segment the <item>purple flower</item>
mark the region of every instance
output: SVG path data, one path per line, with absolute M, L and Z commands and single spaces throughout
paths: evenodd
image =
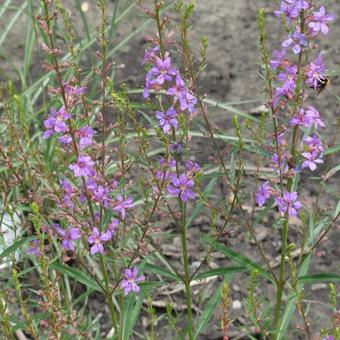
M 325 75 L 327 71 L 321 55 L 319 54 L 315 61 L 310 63 L 305 73 L 307 77 L 306 84 L 311 87 L 314 87 L 315 90 L 317 90 L 318 84 L 324 80 L 325 80 Z
M 78 97 L 84 94 L 85 93 L 87 88 L 85 87 L 72 86 L 68 84 L 65 84 L 64 87 L 65 93 L 69 96 L 78 96 Z
M 146 82 L 144 87 L 143 96 L 144 98 L 148 98 L 150 95 L 150 89 L 151 89 L 153 84 L 151 80 L 151 74 L 148 72 L 146 76 Z
M 172 153 L 176 153 L 178 156 L 182 151 L 183 147 L 181 143 L 171 143 L 169 147 L 170 152 Z
M 63 106 L 57 111 L 53 108 L 51 108 L 49 118 L 44 121 L 44 125 L 47 130 L 44 132 L 43 137 L 45 139 L 49 138 L 52 134 L 57 133 L 65 133 L 67 130 L 67 126 L 65 122 L 69 119 L 70 119 L 71 115 L 67 112 L 66 111 L 64 106 Z
M 266 182 L 260 185 L 256 193 L 255 194 L 255 198 L 256 202 L 259 206 L 263 206 L 267 200 L 268 199 L 271 197 L 271 192 L 272 188 L 269 186 L 269 182 L 267 180 Z
M 322 156 L 322 154 L 306 152 L 303 152 L 302 155 L 304 158 L 305 159 L 302 165 L 302 168 L 310 168 L 310 170 L 314 171 L 316 168 L 318 163 L 319 164 L 324 163 L 324 161 L 320 158 L 318 158 Z
M 159 164 L 161 167 L 170 168 L 174 168 L 176 167 L 176 163 L 175 159 L 171 158 L 170 158 L 168 162 L 164 157 L 161 157 L 159 160 Z
M 88 126 L 84 126 L 75 133 L 80 139 L 79 140 L 79 146 L 81 150 L 91 145 L 92 145 L 93 141 L 92 138 L 94 134 L 94 133 L 93 129 Z
M 325 124 L 324 123 L 320 117 L 319 113 L 314 107 L 310 106 L 309 105 L 306 109 L 306 118 L 310 120 L 312 125 L 313 123 L 316 130 L 319 126 L 325 128 Z
M 274 50 L 273 53 L 273 59 L 269 61 L 273 69 L 276 69 L 282 67 L 285 61 L 285 57 L 286 51 L 287 50 L 283 49 L 280 51 Z
M 289 3 L 293 6 L 299 11 L 301 11 L 309 8 L 309 4 L 307 0 L 284 0 Z
M 157 46 L 152 48 L 150 48 L 145 51 L 144 59 L 143 60 L 142 65 L 146 64 L 148 62 L 155 63 L 157 58 L 157 54 L 159 51 L 159 47 Z
M 164 113 L 165 112 L 156 111 L 156 117 L 159 121 L 160 125 L 164 132 L 165 133 L 170 133 L 172 127 L 175 129 L 179 128 L 178 127 L 178 122 L 176 118 L 177 117 L 177 113 L 175 109 L 172 107 L 171 107 Z
M 126 199 L 124 199 L 122 195 L 117 195 L 117 199 L 118 203 L 113 209 L 114 211 L 119 212 L 122 219 L 124 220 L 126 216 L 126 209 L 132 208 L 133 206 L 133 198 L 129 197 Z
M 116 230 L 119 224 L 119 220 L 117 219 L 113 219 L 109 225 L 107 229 L 107 230 L 111 232 L 112 235 Z
M 283 81 L 284 83 L 282 87 L 276 89 L 280 95 L 284 95 L 288 98 L 290 99 L 295 91 L 296 86 L 297 74 L 297 67 L 298 66 L 295 65 L 291 66 L 287 66 L 283 71 L 279 73 L 277 77 L 279 81 Z
M 110 204 L 111 198 L 109 195 L 109 190 L 108 188 L 101 185 L 98 185 L 98 187 L 96 183 L 96 187 L 92 191 L 92 198 L 97 202 L 101 204 L 105 207 L 108 208 Z
M 318 33 L 320 30 L 322 34 L 327 35 L 329 29 L 327 25 L 327 22 L 335 20 L 335 16 L 333 15 L 326 15 L 324 6 L 321 6 L 318 12 L 313 12 L 313 15 L 308 25 L 312 30 L 313 32 Z
M 304 138 L 304 140 L 303 140 L 305 152 L 301 153 L 305 160 L 302 165 L 302 168 L 310 168 L 313 172 L 316 168 L 317 164 L 319 164 L 323 163 L 322 156 L 324 149 L 320 141 L 315 134 L 314 136 Z
M 311 118 L 307 116 L 306 111 L 304 108 L 300 108 L 299 110 L 298 108 L 298 114 L 289 120 L 289 124 L 292 126 L 296 126 L 305 127 L 303 128 L 311 127 L 312 123 L 312 119 Z
M 62 248 L 66 250 L 74 251 L 75 249 L 73 242 L 73 241 L 77 240 L 81 238 L 81 234 L 79 228 L 69 228 L 65 230 L 65 229 L 60 228 L 58 224 L 54 226 L 54 228 L 59 235 L 62 240 Z
M 160 85 L 162 85 L 167 81 L 171 81 L 173 78 L 178 72 L 177 70 L 171 67 L 171 61 L 170 57 L 167 56 L 163 61 L 162 59 L 157 57 L 156 61 L 156 65 L 152 68 L 150 69 L 149 73 L 155 78 L 155 82 Z
M 71 144 L 72 140 L 72 137 L 70 135 L 66 134 L 65 135 L 58 137 L 58 141 L 61 143 L 68 145 Z
M 297 193 L 295 192 L 289 192 L 285 191 L 283 195 L 283 197 L 277 197 L 275 200 L 279 208 L 279 211 L 283 213 L 288 213 L 288 216 L 296 216 L 297 214 L 297 210 L 298 210 L 302 207 L 301 203 L 297 200 Z
M 108 231 L 104 233 L 100 233 L 99 231 L 96 227 L 92 229 L 92 233 L 88 238 L 88 242 L 89 244 L 93 244 L 91 247 L 90 251 L 91 255 L 95 255 L 97 253 L 103 254 L 104 252 L 104 248 L 102 244 L 102 242 L 106 242 L 112 239 L 112 235 L 110 231 Z
M 186 95 L 185 100 L 187 100 L 182 102 L 186 104 L 184 105 L 181 104 L 181 110 L 188 110 L 188 112 L 193 113 L 197 112 L 196 111 L 195 107 L 197 103 L 197 101 L 196 97 L 189 92 L 186 92 Z
M 289 0 L 290 4 L 284 1 L 281 1 L 280 6 L 280 10 L 274 12 L 277 17 L 281 18 L 282 15 L 284 15 L 286 19 L 288 24 L 290 23 L 291 19 L 294 19 L 298 17 L 299 15 L 299 11 L 297 7 L 291 4 L 291 0 L 290 2 Z
M 64 191 L 62 200 L 62 204 L 67 206 L 73 208 L 74 206 L 73 202 L 71 201 L 72 197 L 72 196 L 75 192 L 75 190 L 68 181 L 67 179 L 61 179 L 60 182 L 61 189 Z
M 287 98 L 288 99 L 292 99 L 295 93 L 296 84 L 295 80 L 289 80 L 285 82 L 282 87 L 279 87 L 275 89 L 274 99 L 273 104 L 275 108 L 277 108 L 279 103 L 280 103 L 280 98 L 283 96 Z
M 319 138 L 314 134 L 311 136 L 305 137 L 303 141 L 304 144 L 307 149 L 308 152 L 315 152 L 322 153 L 324 150 L 323 146 Z
M 36 239 L 32 241 L 31 246 L 28 250 L 27 249 L 28 253 L 37 257 L 41 257 L 42 255 L 42 253 L 40 249 L 40 245 L 38 240 Z
M 201 169 L 199 165 L 197 165 L 199 164 L 190 160 L 189 160 L 187 161 L 185 166 L 188 171 L 192 173 L 196 173 L 200 171 Z
M 271 160 L 273 164 L 274 169 L 272 169 L 278 173 L 282 172 L 284 173 L 288 171 L 289 169 L 289 167 L 287 163 L 287 155 L 283 152 L 281 152 L 280 155 L 280 161 L 279 163 L 279 158 L 277 154 L 278 153 L 274 153 L 271 158 Z
M 291 66 L 287 65 L 283 71 L 278 74 L 278 80 L 283 81 L 284 81 L 284 84 L 280 87 L 276 88 L 274 98 L 274 107 L 277 107 L 278 104 L 281 96 L 284 96 L 289 99 L 293 98 L 295 94 L 296 83 L 297 77 L 297 66 L 295 65 Z
M 74 176 L 77 177 L 83 176 L 84 177 L 91 177 L 95 175 L 95 171 L 93 167 L 95 163 L 91 158 L 90 156 L 84 155 L 79 155 L 78 159 L 76 163 L 70 165 L 69 168 L 74 171 Z
M 181 110 L 185 110 L 188 106 L 187 99 L 187 89 L 185 85 L 185 83 L 181 77 L 179 73 L 176 76 L 176 81 L 175 85 L 167 90 L 167 95 L 173 96 L 178 100 L 180 104 Z
M 293 46 L 293 51 L 295 54 L 299 54 L 301 52 L 302 48 L 302 47 L 306 47 L 308 44 L 307 39 L 306 41 L 305 35 L 296 30 L 294 33 L 289 35 L 288 39 L 287 39 L 282 43 L 282 47 L 286 48 L 289 47 Z
M 165 181 L 172 179 L 172 177 L 174 174 L 169 170 L 157 170 L 155 174 L 156 179 L 162 182 Z
M 173 176 L 171 184 L 169 184 L 167 188 L 168 192 L 172 195 L 179 195 L 180 199 L 184 202 L 190 199 L 194 200 L 195 199 L 195 195 L 189 188 L 194 186 L 194 182 L 192 179 L 188 179 L 186 175 L 187 174 L 182 173 L 178 178 L 176 175 Z
M 140 289 L 140 287 L 136 284 L 142 282 L 146 279 L 144 275 L 137 277 L 138 273 L 138 269 L 139 268 L 135 267 L 132 269 L 125 269 L 125 279 L 121 281 L 123 282 L 121 284 L 121 288 L 124 289 L 124 294 L 126 295 L 130 293 L 131 292 L 139 293 Z

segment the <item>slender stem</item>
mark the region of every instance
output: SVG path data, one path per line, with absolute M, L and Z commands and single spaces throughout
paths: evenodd
M 117 319 L 116 310 L 115 312 L 115 307 L 112 300 L 112 295 L 109 284 L 109 280 L 108 275 L 103 257 L 104 256 L 100 255 L 100 267 L 103 275 L 105 287 L 105 294 L 109 309 L 113 325 L 115 330 L 115 334 L 118 334 L 119 329 L 119 325 Z
M 188 322 L 187 326 L 189 339 L 193 339 L 193 328 L 192 319 L 191 296 L 190 277 L 189 266 L 189 262 L 187 250 L 187 246 L 186 223 L 186 203 L 182 202 L 180 203 L 182 212 L 181 229 L 182 254 L 185 274 L 184 272 L 185 296 L 186 294 L 187 316 Z
M 164 58 L 165 52 L 163 44 L 162 31 L 160 15 L 160 3 L 157 1 L 159 0 L 154 0 L 155 16 L 156 26 L 157 24 L 157 29 L 159 37 L 159 41 L 160 51 L 162 58 Z
M 285 266 L 287 250 L 288 232 L 288 215 L 284 216 L 286 217 L 282 228 L 282 233 L 281 235 L 282 243 L 281 258 L 279 270 L 279 277 L 277 282 L 277 286 L 276 303 L 274 315 L 274 329 L 277 330 L 279 325 L 279 323 L 281 316 L 281 312 L 283 292 L 284 287 L 285 283 Z M 275 336 L 277 337 L 279 335 L 278 332 Z

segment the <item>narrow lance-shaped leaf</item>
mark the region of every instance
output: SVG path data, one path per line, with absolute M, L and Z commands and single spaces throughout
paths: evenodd
M 78 269 L 68 266 L 62 264 L 57 262 L 52 262 L 49 267 L 53 269 L 62 274 L 64 274 L 83 284 L 88 287 L 92 289 L 97 291 L 102 292 L 101 288 L 100 287 L 95 280 L 90 277 L 84 272 Z
M 229 258 L 240 264 L 241 264 L 250 270 L 258 270 L 262 276 L 263 275 L 268 280 L 273 282 L 273 278 L 271 276 L 262 266 L 248 258 L 234 251 L 220 243 L 208 236 L 204 236 L 203 239 L 206 242 L 210 245 L 216 250 L 217 250 L 228 257 Z
M 0 255 L 0 260 L 6 257 L 15 251 L 26 243 L 31 241 L 35 239 L 35 237 L 34 236 L 30 236 L 19 240 L 14 243 L 10 246 L 5 249 Z

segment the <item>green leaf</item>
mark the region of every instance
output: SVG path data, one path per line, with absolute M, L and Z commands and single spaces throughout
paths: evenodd
M 92 289 L 97 291 L 102 292 L 102 291 L 101 287 L 99 287 L 97 282 L 86 274 L 86 273 L 78 269 L 68 266 L 62 264 L 58 262 L 54 262 L 50 264 L 49 268 L 57 271 L 70 277 L 79 282 Z
M 30 237 L 23 238 L 18 241 L 14 243 L 10 246 L 5 249 L 0 255 L 0 260 L 3 258 L 7 257 L 9 255 L 14 252 L 19 248 L 24 245 L 24 244 L 33 240 L 37 237 L 34 236 L 30 236 Z
M 336 219 L 337 217 L 340 213 L 340 200 L 339 200 L 336 208 L 334 212 L 333 219 Z
M 27 1 L 23 2 L 21 6 L 19 7 L 10 21 L 3 30 L 0 36 L 0 46 L 1 46 L 5 39 L 7 35 L 10 31 L 22 13 L 27 6 Z
M 284 310 L 280 325 L 278 330 L 278 335 L 277 340 L 281 340 L 285 338 L 286 338 L 286 334 L 287 330 L 296 308 L 296 295 L 293 291 L 288 295 L 287 299 L 287 303 Z M 299 271 L 299 275 L 305 275 L 308 271 L 311 257 L 309 254 L 303 262 Z M 302 283 L 298 283 L 298 289 L 302 288 Z
M 335 145 L 335 146 L 328 148 L 323 152 L 323 155 L 327 156 L 328 155 L 335 153 L 340 152 L 340 145 Z
M 141 309 L 145 292 L 143 288 L 142 288 L 138 295 L 138 299 L 136 303 L 134 303 L 135 299 L 135 294 L 130 293 L 127 297 L 124 298 L 124 302 L 122 312 L 122 334 L 121 339 L 125 340 L 129 340 Z
M 216 101 L 212 99 L 207 98 L 203 101 L 208 105 L 220 108 L 242 117 L 246 118 L 257 123 L 259 122 L 259 120 L 253 116 L 249 114 L 235 108 L 227 104 Z
M 10 4 L 12 1 L 13 0 L 7 0 L 0 8 L 0 19 L 2 16 L 8 8 Z
M 305 275 L 298 278 L 298 282 L 303 283 L 308 283 L 327 282 L 340 282 L 340 275 L 329 273 L 321 273 L 317 274 Z
M 199 280 L 214 276 L 218 275 L 221 276 L 230 275 L 236 273 L 244 272 L 247 271 L 247 268 L 243 267 L 230 267 L 226 268 L 220 268 L 214 269 L 198 274 L 193 277 L 193 280 Z
M 174 273 L 166 269 L 156 265 L 150 263 L 146 263 L 144 267 L 144 271 L 150 272 L 153 273 L 158 274 L 163 277 L 167 277 L 173 279 L 177 281 L 181 281 L 183 280 Z
M 272 282 L 273 282 L 273 279 L 269 273 L 261 266 L 257 263 L 246 257 L 234 251 L 220 243 L 208 236 L 203 236 L 203 240 L 205 241 L 209 244 L 216 250 L 217 250 L 228 257 L 229 258 L 251 270 L 251 271 L 256 270 L 268 280 Z
M 33 8 L 32 1 L 28 1 L 28 11 L 26 27 L 27 29 L 25 47 L 25 52 L 23 64 L 23 71 L 22 71 L 25 84 L 27 81 L 27 76 L 28 76 L 32 58 L 33 46 L 35 39 L 35 34 L 33 22 L 34 15 L 33 14 Z
M 194 339 L 195 339 L 202 333 L 213 314 L 222 297 L 222 291 L 223 287 L 226 282 L 230 282 L 231 278 L 231 276 L 227 276 L 224 280 L 218 287 L 214 294 L 208 302 L 202 313 L 196 322 L 196 329 L 194 335 Z
M 329 170 L 325 176 L 324 175 L 323 181 L 327 181 L 330 177 L 334 176 L 339 170 L 340 172 L 340 164 L 334 167 L 330 170 Z

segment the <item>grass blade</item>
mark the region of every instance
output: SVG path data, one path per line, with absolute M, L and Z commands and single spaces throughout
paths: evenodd
M 208 236 L 203 236 L 203 240 L 211 246 L 216 250 L 217 250 L 228 257 L 229 258 L 242 265 L 250 270 L 256 270 L 268 280 L 272 282 L 273 282 L 273 279 L 269 273 L 261 266 L 257 263 L 246 257 L 234 251 L 220 243 Z
M 26 243 L 31 241 L 36 238 L 34 237 L 36 236 L 31 236 L 29 237 L 28 237 L 21 239 L 5 249 L 0 255 L 0 260 L 6 257 L 15 251 Z
M 7 0 L 4 5 L 3 4 L 0 8 L 0 20 L 2 16 L 4 14 L 6 10 L 10 5 L 10 3 L 13 1 L 11 0 Z
M 196 323 L 196 329 L 194 335 L 194 339 L 198 339 L 197 338 L 203 331 L 207 325 L 209 321 L 213 315 L 222 297 L 222 291 L 223 287 L 226 282 L 230 282 L 231 278 L 231 275 L 228 275 L 224 280 L 219 286 L 212 297 L 211 298 L 208 302 L 203 312 L 199 317 Z
M 214 276 L 218 275 L 219 276 L 231 275 L 231 274 L 244 272 L 247 271 L 247 268 L 243 267 L 230 267 L 226 268 L 218 268 L 211 270 L 198 274 L 193 277 L 193 280 L 199 280 Z
M 340 275 L 329 273 L 321 273 L 317 274 L 305 275 L 298 278 L 298 282 L 303 283 L 309 283 L 328 282 L 340 282 Z
M 136 303 L 134 303 L 135 299 L 135 295 L 133 294 L 129 294 L 126 298 L 125 296 L 124 301 L 122 313 L 122 334 L 120 338 L 120 339 L 125 340 L 131 339 L 130 338 L 134 327 L 141 309 L 143 301 L 144 295 L 144 288 L 141 288 L 141 291 L 139 292 L 138 299 Z
M 50 264 L 49 268 L 55 270 L 58 272 L 62 274 L 66 275 L 83 284 L 91 289 L 95 290 L 99 292 L 102 292 L 102 290 L 98 285 L 95 280 L 90 277 L 84 272 L 78 269 L 68 266 L 62 264 L 57 262 L 54 262 Z
M 277 340 L 282 340 L 286 338 L 286 333 L 291 320 L 295 311 L 296 307 L 296 295 L 294 292 L 290 293 L 287 299 L 287 303 L 281 320 L 281 324 L 278 331 L 279 332 Z M 307 256 L 300 269 L 299 274 L 300 275 L 305 275 L 308 271 L 311 256 Z M 300 289 L 302 285 L 302 283 L 298 283 L 298 289 Z
M 173 273 L 166 269 L 156 265 L 150 263 L 146 263 L 144 267 L 144 269 L 145 271 L 157 274 L 161 275 L 159 276 L 170 278 L 177 281 L 182 281 L 180 277 L 179 277 L 174 273 Z
M 207 105 L 208 105 L 223 109 L 237 115 L 241 117 L 246 118 L 257 123 L 259 123 L 259 120 L 253 116 L 240 110 L 236 109 L 235 108 L 224 103 L 219 102 L 208 98 L 204 99 L 204 101 Z
M 32 1 L 29 1 L 29 4 L 27 18 L 27 30 L 25 46 L 25 52 L 23 64 L 23 78 L 25 82 L 24 86 L 27 82 L 27 76 L 28 76 L 32 58 L 33 46 L 35 39 L 35 34 L 33 22 L 33 14 Z
M 7 35 L 10 31 L 24 10 L 27 6 L 27 2 L 25 0 L 22 5 L 19 7 L 9 23 L 6 26 L 6 27 L 0 36 L 0 46 L 1 46 L 5 39 Z

